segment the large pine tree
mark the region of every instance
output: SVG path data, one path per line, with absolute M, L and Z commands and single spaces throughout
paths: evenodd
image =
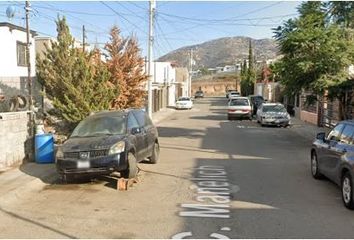
M 109 109 L 112 100 L 116 94 L 114 89 L 109 86 L 109 82 L 110 74 L 105 65 L 98 56 L 97 51 L 89 53 L 85 52 L 80 49 L 74 47 L 74 40 L 70 33 L 65 17 L 57 19 L 57 41 L 52 41 L 50 47 L 46 45 L 45 48 L 44 57 L 37 56 L 37 76 L 39 80 L 43 85 L 48 98 L 53 101 L 53 104 L 57 111 L 59 116 L 71 123 L 77 123 L 92 112 L 105 109 Z
M 141 56 L 137 41 L 134 37 L 124 38 L 120 36 L 120 31 L 118 27 L 114 26 L 111 30 L 110 35 L 110 42 L 106 44 L 105 49 L 108 53 L 107 60 L 107 65 L 111 75 L 110 82 L 119 90 L 119 94 L 112 102 L 111 106 L 115 109 L 133 108 L 138 107 L 144 107 L 146 92 L 145 88 L 148 77 L 144 71 L 144 60 Z

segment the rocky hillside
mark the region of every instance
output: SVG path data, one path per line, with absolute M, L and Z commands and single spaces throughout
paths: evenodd
M 189 49 L 194 49 L 194 54 L 197 68 L 206 67 L 212 67 L 223 66 L 229 64 L 235 64 L 235 61 L 239 61 L 248 57 L 249 37 L 226 37 L 191 46 L 184 47 L 173 51 L 159 58 L 158 61 L 169 61 L 176 62 L 180 66 L 188 66 Z M 275 58 L 278 52 L 276 42 L 271 39 L 259 39 L 261 40 L 251 39 L 255 55 L 257 60 L 270 59 Z

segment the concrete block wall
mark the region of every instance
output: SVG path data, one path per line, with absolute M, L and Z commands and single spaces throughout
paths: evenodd
M 28 135 L 28 112 L 9 112 L 7 113 L 0 113 L 0 171 L 13 166 L 18 165 L 22 163 L 26 156 L 26 150 Z
M 315 113 L 304 111 L 302 110 L 300 113 L 300 118 L 301 120 L 312 124 L 317 125 L 318 116 L 317 113 Z

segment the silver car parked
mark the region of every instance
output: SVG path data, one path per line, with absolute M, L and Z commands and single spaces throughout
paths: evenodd
M 329 132 L 328 136 L 323 132 L 317 134 L 316 139 L 312 144 L 311 155 L 311 170 L 312 176 L 316 179 L 320 179 L 323 175 L 325 176 L 341 187 L 342 199 L 345 206 L 350 209 L 354 209 L 353 190 L 354 162 L 354 121 L 341 121 Z
M 263 126 L 268 125 L 277 126 L 281 126 L 286 127 L 290 125 L 290 116 L 283 105 L 279 103 L 263 103 L 258 107 L 256 115 L 257 122 L 261 124 Z

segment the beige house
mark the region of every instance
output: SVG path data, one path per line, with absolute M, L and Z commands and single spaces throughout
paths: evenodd
M 187 68 L 181 67 L 177 67 L 176 70 L 176 98 L 183 96 L 188 96 L 188 87 L 189 73 Z

